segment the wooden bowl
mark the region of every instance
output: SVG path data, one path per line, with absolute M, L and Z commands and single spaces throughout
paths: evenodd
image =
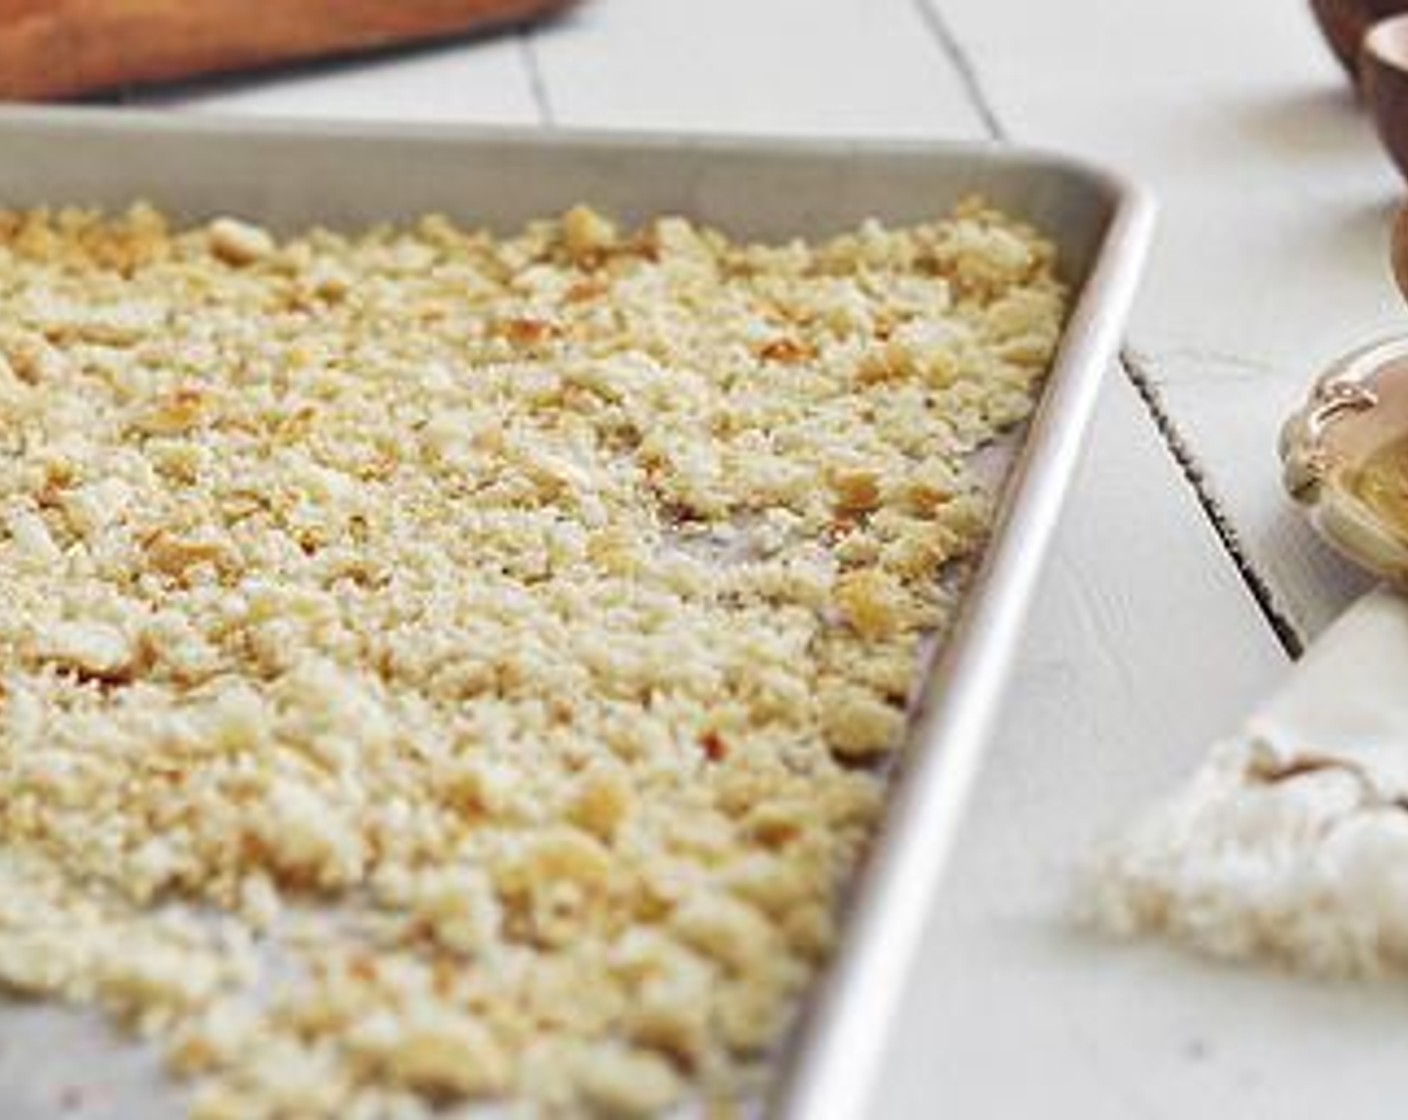
M 1311 0 L 1311 6 L 1323 33 L 1340 62 L 1351 77 L 1358 77 L 1361 44 L 1368 30 L 1380 20 L 1408 11 L 1408 0 Z
M 1360 82 L 1364 98 L 1374 118 L 1377 130 L 1385 146 L 1404 177 L 1408 179 L 1408 13 L 1383 20 L 1373 25 L 1363 41 L 1360 59 Z
M 1391 246 L 1391 259 L 1394 275 L 1401 294 L 1408 300 L 1408 204 L 1398 211 L 1393 227 Z

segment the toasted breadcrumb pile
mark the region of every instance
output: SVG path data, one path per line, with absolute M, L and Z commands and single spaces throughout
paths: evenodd
M 948 219 L 896 232 L 872 222 L 823 244 L 744 245 L 675 217 L 627 233 L 585 207 L 504 240 L 436 218 L 347 238 L 321 229 L 286 241 L 235 218 L 177 232 L 155 210 L 0 214 L 0 982 L 12 991 L 100 1005 L 163 1046 L 199 1120 L 422 1115 L 449 1105 L 516 1097 L 549 1114 L 634 1116 L 757 1092 L 796 1003 L 833 948 L 839 896 L 878 819 L 885 758 L 902 743 L 921 638 L 944 629 L 953 604 L 938 576 L 981 549 L 991 501 L 964 471 L 970 453 L 1025 417 L 1059 335 L 1065 298 L 1047 241 L 973 202 Z

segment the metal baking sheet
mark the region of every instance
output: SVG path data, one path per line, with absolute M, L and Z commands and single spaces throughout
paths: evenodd
M 891 1020 L 942 871 L 1104 371 L 1114 358 L 1149 236 L 1153 210 L 1145 195 L 1112 175 L 1067 158 L 991 145 L 826 141 L 267 122 L 96 110 L 38 110 L 0 112 L 0 205 L 82 204 L 122 207 L 142 197 L 185 219 L 236 212 L 288 231 L 313 224 L 351 228 L 436 211 L 505 230 L 585 200 L 631 221 L 680 212 L 746 237 L 815 237 L 853 226 L 870 215 L 893 225 L 930 218 L 973 191 L 1035 224 L 1059 245 L 1063 274 L 1076 296 L 1057 360 L 1009 473 L 995 536 L 965 599 L 958 626 L 935 659 L 906 751 L 895 772 L 885 823 L 850 894 L 844 944 L 798 1020 L 775 1096 L 763 1106 L 770 1115 L 820 1120 L 863 1118 Z M 13 1003 L 0 1007 L 0 1114 L 10 1120 L 55 1116 L 152 1120 L 180 1114 L 180 1093 L 161 1080 L 154 1055 L 143 1047 L 115 1043 L 91 1013 Z

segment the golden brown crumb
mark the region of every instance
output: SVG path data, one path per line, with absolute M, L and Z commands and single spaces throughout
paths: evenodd
M 834 942 L 837 898 L 875 828 L 885 760 L 901 743 L 920 639 L 947 624 L 952 596 L 937 574 L 973 561 L 987 533 L 989 503 L 964 472 L 970 453 L 1025 416 L 1059 334 L 1064 301 L 1046 241 L 974 202 L 944 220 L 893 231 L 874 222 L 822 244 L 745 245 L 676 217 L 630 232 L 583 206 L 507 239 L 460 229 L 442 217 L 349 238 L 319 230 L 286 241 L 235 217 L 176 232 L 147 207 L 115 220 L 82 211 L 10 213 L 0 223 L 0 430 L 0 789 L 0 984 L 19 992 L 99 1004 L 167 1046 L 170 1070 L 196 1082 L 191 1112 L 200 1119 L 412 1115 L 415 1108 L 517 1095 L 551 1113 L 645 1116 L 687 1096 L 722 1103 L 757 1091 L 791 1015 Z
M 223 217 L 212 222 L 209 228 L 209 240 L 211 253 L 218 259 L 226 263 L 239 266 L 253 263 L 272 254 L 276 246 L 271 236 L 260 227 L 229 217 Z

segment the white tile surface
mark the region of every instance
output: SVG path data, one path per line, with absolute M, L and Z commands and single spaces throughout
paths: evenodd
M 783 133 L 977 137 L 983 133 L 980 120 L 963 93 L 959 78 L 937 51 L 914 4 L 906 0 L 640 0 L 599 0 L 584 7 L 578 17 L 534 36 L 553 118 L 560 124 Z
M 206 112 L 345 119 L 534 124 L 540 120 L 524 58 L 525 46 L 521 35 L 508 35 L 312 67 L 277 71 L 261 76 L 234 78 L 134 94 L 128 99 L 132 104 L 177 107 Z

